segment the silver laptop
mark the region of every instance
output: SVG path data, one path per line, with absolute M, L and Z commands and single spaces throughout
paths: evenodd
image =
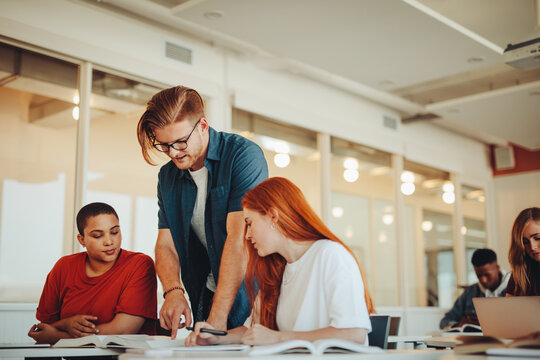
M 536 331 L 540 331 L 540 296 L 522 296 L 516 297 L 507 297 L 473 298 L 473 303 L 484 335 L 512 339 L 527 335 Z

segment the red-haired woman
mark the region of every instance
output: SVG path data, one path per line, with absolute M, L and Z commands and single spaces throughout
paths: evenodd
M 512 237 L 509 254 L 509 261 L 512 268 L 512 274 L 509 280 L 506 292 L 506 296 L 540 296 L 540 208 L 536 207 L 533 207 L 522 210 L 515 220 L 512 229 Z
M 341 338 L 368 345 L 367 335 L 371 330 L 369 315 L 374 309 L 359 266 L 350 249 L 333 234 L 310 207 L 299 188 L 285 178 L 275 177 L 265 180 L 247 193 L 242 201 L 245 219 L 245 241 L 249 256 L 246 274 L 246 285 L 253 313 L 243 326 L 230 330 L 227 336 L 220 337 L 199 331 L 203 328 L 212 328 L 210 324 L 202 322 L 196 323 L 194 330 L 186 340 L 186 345 L 200 345 L 238 343 L 257 345 L 269 344 L 296 339 L 315 340 L 325 338 Z

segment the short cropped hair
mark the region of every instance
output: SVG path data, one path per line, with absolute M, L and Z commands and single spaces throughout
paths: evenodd
M 77 227 L 79 234 L 84 236 L 84 230 L 86 226 L 87 220 L 91 217 L 103 214 L 111 214 L 115 216 L 119 221 L 119 217 L 113 207 L 105 203 L 99 202 L 95 202 L 86 205 L 81 208 L 78 213 L 76 219 Z
M 484 249 L 479 249 L 475 250 L 472 256 L 471 263 L 472 261 L 473 266 L 479 267 L 487 264 L 492 263 L 497 261 L 497 257 L 496 253 L 492 250 L 491 249 L 483 248 Z

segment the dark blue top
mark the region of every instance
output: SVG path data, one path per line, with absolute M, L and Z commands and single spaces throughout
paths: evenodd
M 209 141 L 207 154 L 204 165 L 208 170 L 207 198 L 205 212 L 205 230 L 208 250 L 206 250 L 190 226 L 197 194 L 197 187 L 188 170 L 180 170 L 171 160 L 160 169 L 157 188 L 159 211 L 159 229 L 170 229 L 180 261 L 182 280 L 190 299 L 192 309 L 197 309 L 200 293 L 211 270 L 217 282 L 221 258 L 227 234 L 226 221 L 228 213 L 242 210 L 241 201 L 246 192 L 268 177 L 268 168 L 262 151 L 258 145 L 238 135 L 215 131 L 209 127 Z M 229 315 L 229 323 L 234 327 L 241 326 L 249 315 L 250 309 L 244 286 L 242 283 Z

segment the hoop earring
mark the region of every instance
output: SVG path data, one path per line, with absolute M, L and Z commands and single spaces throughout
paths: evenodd
M 272 222 L 270 227 L 271 227 L 272 230 L 276 230 L 276 226 L 275 223 Z

